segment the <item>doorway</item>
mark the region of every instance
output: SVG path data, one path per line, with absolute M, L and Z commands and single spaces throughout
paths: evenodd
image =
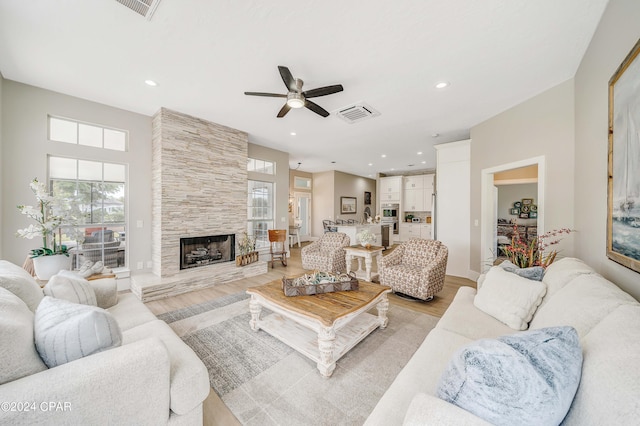
M 497 258 L 499 205 L 498 199 L 499 195 L 497 184 L 508 184 L 512 185 L 536 183 L 537 187 L 536 207 L 537 233 L 544 233 L 544 190 L 545 164 L 544 157 L 542 156 L 481 170 L 481 186 L 482 190 L 481 199 L 481 261 L 480 270 L 486 272 Z M 530 171 L 535 170 L 535 176 L 521 173 L 526 170 Z M 514 198 L 513 203 L 518 202 Z
M 303 192 L 294 192 L 294 223 L 301 228 L 298 229 L 301 243 L 302 242 L 311 240 L 311 198 L 312 200 L 311 193 Z

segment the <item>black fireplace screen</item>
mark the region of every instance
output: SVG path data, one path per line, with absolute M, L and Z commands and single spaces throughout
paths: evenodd
M 180 239 L 180 254 L 181 260 L 180 265 L 180 269 L 185 269 L 203 266 L 218 263 L 227 262 L 235 260 L 235 234 L 227 234 L 225 235 L 218 235 L 201 237 L 183 238 Z

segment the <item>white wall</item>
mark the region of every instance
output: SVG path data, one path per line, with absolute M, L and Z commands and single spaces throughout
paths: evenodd
M 364 191 L 371 192 L 371 205 L 369 205 L 371 212 L 373 218 L 376 214 L 376 182 L 374 179 L 366 178 L 342 172 L 336 171 L 334 179 L 334 217 L 346 220 L 352 219 L 359 222 L 363 220 L 364 216 Z M 340 214 L 341 208 L 340 197 L 356 197 L 356 214 Z
M 42 241 L 15 238 L 16 229 L 27 227 L 31 221 L 16 209 L 17 204 L 35 204 L 35 199 L 28 185 L 34 177 L 44 180 L 47 176 L 47 154 L 94 160 L 128 164 L 129 182 L 129 226 L 127 233 L 129 264 L 134 266 L 141 261 L 145 267 L 151 258 L 151 117 L 138 114 L 4 79 L 1 92 L 2 106 L 2 122 L 1 133 L 2 143 L 1 172 L 2 226 L 0 230 L 2 258 L 22 266 L 30 249 L 39 247 Z M 54 115 L 129 131 L 129 152 L 119 152 L 57 142 L 47 141 L 47 115 Z M 144 224 L 142 228 L 135 227 L 138 220 Z
M 334 207 L 334 171 L 313 173 L 312 192 L 312 237 L 319 237 L 324 233 L 322 221 L 326 219 L 335 220 Z
M 545 230 L 538 229 L 539 233 L 560 228 L 574 228 L 574 91 L 573 80 L 569 80 L 494 117 L 476 126 L 471 129 L 471 220 L 481 219 L 481 170 L 544 155 L 546 166 L 544 212 Z M 470 270 L 480 271 L 485 260 L 481 258 L 480 226 L 471 226 L 471 247 Z M 562 242 L 562 256 L 573 256 L 574 235 L 571 235 Z
M 0 190 L 2 190 L 0 193 L 0 259 L 4 259 L 3 252 L 3 246 L 2 241 L 4 240 L 3 236 L 4 208 L 3 209 L 4 202 L 2 194 L 4 193 L 4 188 L 3 184 L 4 180 L 4 165 L 0 171 Z M 0 165 L 3 165 L 3 122 L 3 113 L 2 115 L 3 107 L 3 89 L 4 79 L 0 71 Z
M 608 81 L 640 37 L 640 0 L 610 0 L 608 5 L 575 77 L 575 226 L 579 231 L 576 235 L 576 255 L 584 260 L 600 273 L 640 300 L 640 275 L 606 258 L 607 181 L 608 123 Z

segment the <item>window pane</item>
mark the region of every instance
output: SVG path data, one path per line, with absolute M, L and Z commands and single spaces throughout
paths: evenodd
M 125 166 L 120 164 L 104 163 L 104 180 L 114 182 L 125 182 Z
M 126 134 L 125 132 L 109 129 L 104 129 L 104 148 L 122 151 L 126 151 Z
M 88 146 L 97 147 L 102 147 L 102 129 L 103 128 L 84 124 L 79 124 L 79 144 Z
M 73 159 L 64 158 L 56 157 L 50 157 L 49 164 L 49 172 L 50 178 L 69 179 L 76 179 L 77 175 L 77 160 Z
M 49 117 L 49 129 L 50 131 L 49 140 L 77 144 L 77 123 L 52 117 Z
M 250 158 L 249 160 L 248 158 L 247 169 L 249 171 L 255 171 L 255 160 Z
M 311 179 L 309 178 L 298 177 L 294 177 L 294 187 L 297 188 L 311 189 Z
M 103 217 L 104 217 L 103 222 L 108 223 L 123 223 L 125 219 L 124 190 L 124 183 L 106 183 L 102 185 L 102 191 L 103 201 L 102 205 Z
M 274 172 L 275 166 L 273 162 L 265 162 L 265 166 L 264 173 L 271 174 L 275 174 L 275 170 Z
M 83 160 L 78 160 L 78 167 L 79 169 L 78 174 L 78 178 L 81 180 L 102 181 L 103 176 L 102 173 L 102 163 L 98 162 L 89 161 Z

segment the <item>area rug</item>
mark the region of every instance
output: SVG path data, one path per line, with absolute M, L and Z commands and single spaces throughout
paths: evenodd
M 160 315 L 201 358 L 209 371 L 211 386 L 242 424 L 251 425 L 361 425 L 385 391 L 439 319 L 395 305 L 390 305 L 388 328 L 376 330 L 340 359 L 332 376 L 326 380 L 321 377 L 315 363 L 263 331 L 254 332 L 249 328 L 248 294 L 241 292 Z M 269 315 L 269 311 L 263 308 L 262 315 Z

